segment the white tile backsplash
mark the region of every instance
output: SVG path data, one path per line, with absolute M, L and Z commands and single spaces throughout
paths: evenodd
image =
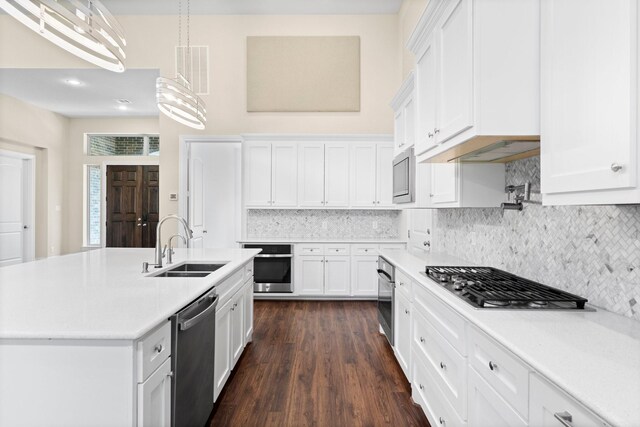
M 523 211 L 503 211 L 499 208 L 483 209 L 439 209 L 435 211 L 435 250 L 462 257 L 477 264 L 492 266 L 588 298 L 589 303 L 640 321 L 640 218 L 640 207 L 628 205 L 608 206 L 544 206 L 537 204 L 526 204 Z M 540 201 L 540 163 L 538 157 L 507 163 L 506 184 L 520 185 L 527 180 L 532 183 L 533 199 Z M 469 235 L 475 232 L 475 245 L 471 245 Z
M 247 239 L 270 238 L 332 239 L 343 239 L 347 240 L 360 239 L 399 239 L 400 211 L 394 210 L 337 210 L 323 209 L 319 210 L 289 209 L 274 210 L 268 209 L 249 209 L 247 213 Z

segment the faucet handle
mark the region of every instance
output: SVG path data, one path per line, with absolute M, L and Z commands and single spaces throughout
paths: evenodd
M 162 257 L 163 259 L 166 255 L 167 248 L 167 244 L 165 244 L 165 245 L 162 252 Z
M 143 262 L 142 265 L 142 273 L 148 273 L 149 271 L 148 272 L 149 263 L 147 262 Z

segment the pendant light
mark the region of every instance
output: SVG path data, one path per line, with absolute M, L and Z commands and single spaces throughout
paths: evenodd
M 195 94 L 188 79 L 184 76 L 178 73 L 175 79 L 163 77 L 158 77 L 156 83 L 156 98 L 158 107 L 160 111 L 172 119 L 180 123 L 195 129 L 204 129 L 206 121 L 206 108 L 205 104 L 200 97 Z M 187 51 L 188 58 L 186 62 L 186 70 L 187 77 L 190 73 L 191 60 L 190 39 L 190 7 L 189 0 L 187 0 Z M 181 12 L 181 6 L 182 0 L 179 0 L 179 5 L 178 46 L 182 46 L 181 41 L 181 23 L 182 19 Z
M 125 68 L 124 61 L 126 57 L 124 50 L 126 42 L 122 28 L 111 14 L 101 2 L 97 0 L 0 0 L 0 8 L 26 26 L 55 44 L 80 58 L 105 69 L 116 72 L 123 72 Z

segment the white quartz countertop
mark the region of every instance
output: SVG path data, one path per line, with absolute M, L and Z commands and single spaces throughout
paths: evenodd
M 406 244 L 406 240 L 392 239 L 332 239 L 312 239 L 294 238 L 272 239 L 265 238 L 263 239 L 248 239 L 238 240 L 238 243 L 247 243 L 251 244 L 262 243 L 284 243 L 282 244 L 291 243 L 326 243 L 330 244 L 334 243 L 357 244 L 359 243 L 364 244 Z
M 0 339 L 137 339 L 217 284 L 255 256 L 260 251 L 252 249 L 176 249 L 173 265 L 159 269 L 149 268 L 149 273 L 142 274 L 142 261 L 153 262 L 155 249 L 133 249 L 109 248 L 49 258 L 32 262 L 0 268 Z M 228 263 L 209 276 L 201 278 L 158 278 L 146 276 L 169 269 L 186 260 L 196 262 Z
M 498 310 L 476 309 L 420 273 L 428 265 L 475 265 L 463 260 L 437 253 L 418 258 L 403 250 L 382 250 L 381 255 L 459 313 L 473 324 L 496 340 L 536 371 L 611 424 L 622 426 L 640 426 L 640 322 L 600 309 L 596 311 Z

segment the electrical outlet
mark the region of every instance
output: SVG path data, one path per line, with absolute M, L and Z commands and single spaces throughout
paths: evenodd
M 322 229 L 326 230 L 328 229 L 328 225 L 327 221 L 322 221 Z
M 373 221 L 372 223 L 372 227 L 375 231 L 378 227 L 378 223 L 377 221 Z

